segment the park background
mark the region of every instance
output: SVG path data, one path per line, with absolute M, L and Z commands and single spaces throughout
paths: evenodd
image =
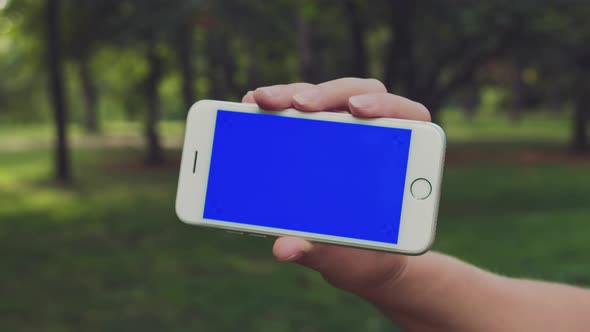
M 588 127 L 590 101 L 590 5 L 583 1 L 300 0 L 296 1 L 100 0 L 0 0 L 0 331 L 391 331 L 397 329 L 361 299 L 329 287 L 318 274 L 297 266 L 275 262 L 271 254 L 272 240 L 233 235 L 184 225 L 174 215 L 174 199 L 186 111 L 195 100 L 206 98 L 236 100 L 253 87 L 296 81 L 319 82 L 344 76 L 380 78 L 391 91 L 424 103 L 448 135 L 448 151 L 437 238 L 434 248 L 500 274 L 557 281 L 583 286 L 590 286 L 590 191 Z

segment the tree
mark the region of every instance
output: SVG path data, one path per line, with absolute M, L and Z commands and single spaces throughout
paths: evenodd
M 237 98 L 249 89 L 257 86 L 301 79 L 302 65 L 299 55 L 300 44 L 297 38 L 297 18 L 300 14 L 313 16 L 316 0 L 308 0 L 297 2 L 284 0 L 266 1 L 234 0 L 221 0 L 210 2 L 205 12 L 209 21 L 206 28 L 208 75 L 212 88 L 211 95 L 229 98 Z
M 59 22 L 60 0 L 47 0 L 45 11 L 46 29 L 46 51 L 47 63 L 49 70 L 49 87 L 54 114 L 54 118 L 57 136 L 55 148 L 55 165 L 56 176 L 57 180 L 63 183 L 68 183 L 72 180 L 68 146 L 67 127 L 67 107 L 65 97 L 65 93 L 63 75 L 62 53 L 60 47 L 60 33 Z
M 192 25 L 192 21 L 190 18 L 178 25 L 176 36 L 177 35 L 175 49 L 182 79 L 182 86 L 181 90 L 184 107 L 187 112 L 194 102 L 194 68 L 192 59 L 194 55 L 193 31 L 195 27 Z
M 76 64 L 79 79 L 81 84 L 82 98 L 84 103 L 83 126 L 88 133 L 97 133 L 100 128 L 98 117 L 98 109 L 99 95 L 95 80 L 95 75 L 92 66 L 92 59 L 96 50 L 108 43 L 109 36 L 107 23 L 116 13 L 118 1 L 112 0 L 95 1 L 91 0 L 66 0 L 63 6 L 64 16 L 69 19 L 63 21 L 64 25 L 63 34 L 64 43 L 63 48 L 65 56 Z
M 519 41 L 519 31 L 524 22 L 522 11 L 518 6 L 504 7 L 504 0 L 490 3 L 477 3 L 457 1 L 460 6 L 453 6 L 436 1 L 409 1 L 397 0 L 390 3 L 391 17 L 390 29 L 391 39 L 386 51 L 384 70 L 384 81 L 387 87 L 410 98 L 424 103 L 430 110 L 434 120 L 438 121 L 438 113 L 443 103 L 455 92 L 474 80 L 476 72 L 490 60 L 500 55 Z
M 167 69 L 168 55 L 171 49 L 176 49 L 178 62 L 183 79 L 182 97 L 185 106 L 192 103 L 193 87 L 193 79 L 191 58 L 192 28 L 192 18 L 198 5 L 198 1 L 181 1 L 172 3 L 165 0 L 128 0 L 117 2 L 117 9 L 105 29 L 116 47 L 140 50 L 144 54 L 147 65 L 147 70 L 141 86 L 146 103 L 145 122 L 146 156 L 145 160 L 148 165 L 158 165 L 164 163 L 164 155 L 162 151 L 158 129 L 158 122 L 161 114 L 159 87 L 162 78 Z M 182 30 L 184 35 L 175 35 Z M 181 43 L 190 43 L 185 46 Z
M 158 89 L 161 80 L 163 69 L 163 61 L 157 50 L 157 45 L 155 39 L 147 45 L 147 50 L 146 57 L 149 69 L 144 84 L 145 98 L 147 102 L 146 127 L 145 128 L 146 132 L 147 146 L 146 163 L 149 165 L 159 165 L 163 163 L 164 157 L 157 128 L 160 115 L 160 101 Z
M 351 46 L 352 46 L 351 52 L 353 53 L 352 62 L 352 76 L 359 77 L 366 77 L 368 73 L 367 66 L 368 66 L 367 45 L 366 38 L 367 20 L 365 12 L 365 3 L 357 0 L 348 0 L 344 2 L 346 11 L 350 21 Z
M 571 140 L 570 145 L 573 152 L 579 154 L 588 153 L 590 149 L 588 122 L 590 83 L 586 75 L 590 70 L 590 24 L 587 18 L 590 13 L 589 7 L 577 2 L 560 2 L 542 1 L 535 3 L 535 11 L 529 16 L 532 18 L 526 29 L 527 42 L 518 45 L 518 52 L 526 56 L 520 57 L 520 61 L 526 61 L 525 64 L 536 67 L 540 73 L 540 88 L 546 102 L 553 100 L 560 100 L 562 109 L 569 101 L 573 102 L 572 125 Z
M 572 119 L 573 125 L 572 138 L 571 145 L 574 152 L 578 154 L 584 154 L 590 152 L 590 144 L 588 135 L 588 124 L 590 120 L 589 112 L 590 104 L 590 80 L 587 75 L 590 71 L 590 49 L 586 49 L 584 53 L 579 55 L 577 60 L 580 70 L 576 77 L 575 84 L 574 114 Z
M 313 15 L 313 11 L 309 9 L 314 4 L 306 4 L 306 7 L 301 8 L 297 13 L 296 21 L 297 31 L 297 41 L 299 61 L 299 73 L 303 81 L 308 82 L 315 82 L 314 58 L 310 25 L 310 16 Z

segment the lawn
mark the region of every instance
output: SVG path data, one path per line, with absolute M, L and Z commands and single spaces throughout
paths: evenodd
M 149 169 L 142 167 L 140 150 L 136 146 L 75 149 L 74 153 L 76 185 L 71 188 L 58 187 L 49 181 L 50 152 L 42 147 L 0 151 L 0 248 L 2 268 L 0 278 L 0 331 L 292 331 L 392 331 L 392 325 L 369 305 L 350 295 L 327 286 L 318 275 L 297 266 L 274 262 L 270 252 L 272 240 L 235 235 L 183 225 L 173 213 L 179 150 L 168 150 L 169 166 Z M 554 138 L 558 141 L 551 151 L 559 147 L 568 132 L 562 125 L 553 130 L 525 127 L 527 143 L 472 143 L 472 138 L 478 134 L 469 128 L 450 125 L 451 144 L 445 178 L 437 238 L 434 248 L 503 274 L 560 281 L 581 285 L 590 285 L 589 251 L 590 181 L 588 160 L 513 158 L 528 153 L 544 154 L 538 145 Z M 2 134 L 18 142 L 21 129 Z M 490 126 L 494 134 L 481 139 L 486 142 L 500 129 Z M 171 132 L 182 132 L 173 125 L 167 124 Z M 502 127 L 506 133 L 513 131 L 507 125 Z M 43 139 L 43 133 L 34 131 L 38 138 Z

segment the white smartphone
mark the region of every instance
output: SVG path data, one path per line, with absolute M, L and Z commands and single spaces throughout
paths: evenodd
M 183 222 L 253 235 L 296 236 L 319 242 L 411 254 L 421 254 L 429 249 L 434 240 L 443 168 L 446 141 L 443 129 L 432 123 L 385 118 L 363 119 L 344 113 L 318 112 L 302 112 L 295 110 L 265 111 L 252 104 L 204 100 L 194 104 L 188 113 L 176 202 L 176 213 Z

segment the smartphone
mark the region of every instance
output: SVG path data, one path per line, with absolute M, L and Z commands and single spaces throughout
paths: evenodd
M 265 111 L 252 104 L 202 100 L 191 106 L 187 119 L 176 201 L 176 213 L 184 223 L 261 236 L 296 236 L 319 242 L 409 254 L 421 254 L 429 249 L 434 240 L 442 177 L 446 140 L 442 129 L 433 123 L 385 118 L 361 119 L 346 113 L 318 112 L 302 112 L 292 109 L 280 111 Z

